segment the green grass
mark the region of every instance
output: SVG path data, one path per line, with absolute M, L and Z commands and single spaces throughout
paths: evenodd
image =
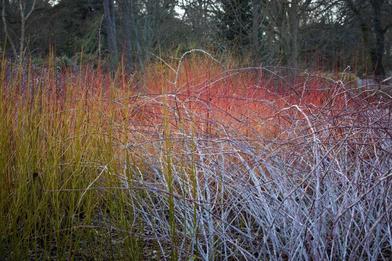
M 123 254 L 128 254 L 136 257 L 141 255 L 137 240 L 128 232 L 125 241 L 113 246 L 111 239 L 120 236 L 112 231 L 110 219 L 116 217 L 116 222 L 125 231 L 132 231 L 132 225 L 128 221 L 133 212 L 124 203 L 124 191 L 120 190 L 107 191 L 99 188 L 118 185 L 117 177 L 111 174 L 120 172 L 113 146 L 112 123 L 107 121 L 111 116 L 98 117 L 104 113 L 103 109 L 94 112 L 92 106 L 86 106 L 86 97 L 80 96 L 78 100 L 73 97 L 62 97 L 57 100 L 49 87 L 53 79 L 48 78 L 34 87 L 34 95 L 29 90 L 21 91 L 19 81 L 0 88 L 0 133 L 1 223 L 1 253 L 9 253 L 4 257 L 15 260 L 33 259 L 84 258 L 93 256 L 103 258 L 115 258 Z M 2 84 L 5 84 L 5 66 L 2 66 Z M 31 84 L 32 71 L 28 71 L 27 80 Z

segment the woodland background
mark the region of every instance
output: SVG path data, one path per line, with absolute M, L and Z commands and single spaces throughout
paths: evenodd
M 218 55 L 235 57 L 241 64 L 272 65 L 342 71 L 349 65 L 359 75 L 374 75 L 381 78 L 391 69 L 392 31 L 392 0 L 281 0 L 277 1 L 265 0 L 57 0 L 1 0 L 0 6 L 2 22 L 0 30 L 0 49 L 7 57 L 22 60 L 28 55 L 37 63 L 52 51 L 63 65 L 72 65 L 82 51 L 88 61 L 105 60 L 107 65 L 114 69 L 122 61 L 129 70 L 142 69 L 154 56 L 167 57 L 181 53 L 192 48 L 200 48 Z

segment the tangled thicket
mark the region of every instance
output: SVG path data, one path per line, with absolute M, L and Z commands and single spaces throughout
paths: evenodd
M 185 64 L 183 71 L 163 72 L 160 66 L 151 69 L 143 94 L 131 91 L 132 80 L 118 75 L 113 79 L 99 72 L 87 69 L 79 74 L 64 74 L 57 81 L 47 70 L 37 82 L 34 77 L 10 78 L 3 67 L 0 108 L 0 135 L 1 223 L 0 250 L 6 258 L 26 257 L 54 259 L 64 257 L 126 258 L 184 259 L 313 260 L 389 260 L 392 254 L 392 201 L 391 197 L 392 161 L 391 153 L 392 139 L 391 97 L 386 93 L 359 88 L 355 91 L 349 83 L 323 79 L 319 76 L 283 77 L 275 68 L 250 68 L 223 70 L 204 61 Z

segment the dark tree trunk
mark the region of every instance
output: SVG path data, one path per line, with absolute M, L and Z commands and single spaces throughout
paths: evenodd
M 111 57 L 111 69 L 114 70 L 118 63 L 118 52 L 117 39 L 116 26 L 114 13 L 114 9 L 113 0 L 103 0 L 104 14 L 106 28 L 108 47 Z
M 381 80 L 385 77 L 385 70 L 383 64 L 383 57 L 385 49 L 385 32 L 382 27 L 381 22 L 381 10 L 384 0 L 372 0 L 371 3 L 373 11 L 373 28 L 375 36 L 375 46 L 373 50 L 371 50 L 371 56 L 372 64 L 374 75 L 376 79 Z
M 257 66 L 260 61 L 260 41 L 259 37 L 260 33 L 261 17 L 261 1 L 257 0 L 252 0 L 252 46 L 254 55 L 253 56 L 254 62 Z
M 120 10 L 121 10 L 122 14 L 122 27 L 124 35 L 124 43 L 123 50 L 126 64 L 125 65 L 129 71 L 132 67 L 132 62 L 133 64 L 132 57 L 133 45 L 132 40 L 133 36 L 132 31 L 133 26 L 132 22 L 133 16 L 132 9 L 133 11 L 133 5 L 132 0 L 120 0 L 122 1 L 118 1 Z
M 359 21 L 362 34 L 363 42 L 364 46 L 369 53 L 371 61 L 372 72 L 376 80 L 384 79 L 382 78 L 385 77 L 385 71 L 383 63 L 383 59 L 385 48 L 385 36 L 386 30 L 382 26 L 381 20 L 382 14 L 382 10 L 385 0 L 368 0 L 370 4 L 372 10 L 371 24 L 367 21 L 365 16 L 357 6 L 352 0 L 345 0 L 349 7 L 352 11 Z
M 288 8 L 288 29 L 289 37 L 288 41 L 289 45 L 288 62 L 289 66 L 293 68 L 297 68 L 298 66 L 299 49 L 298 38 L 300 22 L 298 12 L 299 14 L 299 1 L 297 0 L 295 1 L 291 1 L 291 5 Z

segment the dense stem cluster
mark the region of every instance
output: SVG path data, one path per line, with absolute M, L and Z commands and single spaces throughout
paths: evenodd
M 116 259 L 127 258 L 220 260 L 225 259 L 269 260 L 386 260 L 391 257 L 392 243 L 391 218 L 392 140 L 391 97 L 386 92 L 361 88 L 354 89 L 352 83 L 311 74 L 283 74 L 282 68 L 263 67 L 231 69 L 218 66 L 211 60 L 187 59 L 184 55 L 178 67 L 172 66 L 168 69 L 160 63 L 147 68 L 146 88 L 137 94 L 132 87 L 135 80 L 118 72 L 114 78 L 96 69 L 83 68 L 78 72 L 56 72 L 51 69 L 11 69 L 4 61 L 0 77 L 0 251 L 6 259 L 32 258 L 39 259 L 81 258 Z

